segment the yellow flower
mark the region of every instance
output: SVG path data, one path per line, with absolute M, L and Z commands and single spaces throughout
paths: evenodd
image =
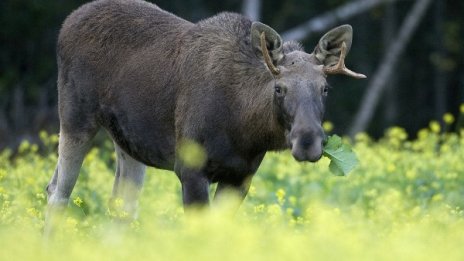
M 422 129 L 420 130 L 419 130 L 418 134 L 418 138 L 421 140 L 425 140 L 429 135 L 429 131 L 426 129 Z
M 48 136 L 46 132 L 47 131 L 41 130 L 39 133 L 39 137 L 41 141 L 45 143 L 46 140 Z
M 401 140 L 406 140 L 407 138 L 407 134 L 405 130 L 403 128 L 399 127 L 392 127 L 387 130 L 387 135 L 391 138 L 395 138 Z
M 37 209 L 33 208 L 27 208 L 27 210 L 26 210 L 28 214 L 32 217 L 39 217 L 40 213 Z
M 443 117 L 444 122 L 448 125 L 452 124 L 453 122 L 454 124 L 455 119 L 453 115 L 450 113 L 445 113 Z
M 37 144 L 33 144 L 32 146 L 31 144 L 31 151 L 35 153 L 38 151 L 38 145 Z
M 83 201 L 80 197 L 76 197 L 73 201 L 73 203 L 79 207 L 81 207 L 83 202 Z
M 331 132 L 332 131 L 334 126 L 333 127 L 333 123 L 329 121 L 325 121 L 322 126 L 324 130 L 324 131 L 329 132 Z
M 366 143 L 370 141 L 370 138 L 368 134 L 364 132 L 360 132 L 355 135 L 355 141 L 358 143 Z
M 464 103 L 460 105 L 460 113 L 463 114 L 464 114 Z
M 51 135 L 49 136 L 50 140 L 51 143 L 53 144 L 57 144 L 59 140 L 59 136 L 56 134 Z
M 436 121 L 431 121 L 429 124 L 429 126 L 432 131 L 432 132 L 437 133 L 439 133 L 441 129 L 441 128 L 440 124 Z
M 277 198 L 280 205 L 282 205 L 284 203 L 285 199 L 285 194 L 286 194 L 284 190 L 282 189 L 278 189 L 278 191 L 276 193 Z
M 256 213 L 260 213 L 264 212 L 265 207 L 264 204 L 260 204 L 260 205 L 254 207 L 254 212 Z
M 23 153 L 27 151 L 29 149 L 30 145 L 29 141 L 25 140 L 24 140 L 20 143 L 19 150 L 18 148 L 19 153 Z

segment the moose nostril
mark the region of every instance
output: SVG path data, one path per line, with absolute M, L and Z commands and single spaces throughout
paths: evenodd
M 305 150 L 307 150 L 312 144 L 313 143 L 311 138 L 305 138 L 300 141 L 300 146 Z

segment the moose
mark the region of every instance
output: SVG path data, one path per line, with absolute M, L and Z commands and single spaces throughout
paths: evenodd
M 58 77 L 57 81 L 60 130 L 57 167 L 46 189 L 48 194 L 48 209 L 62 209 L 67 205 L 78 176 L 81 165 L 95 135 L 100 128 L 105 129 L 113 140 L 117 157 L 112 199 L 121 198 L 124 210 L 135 218 L 138 198 L 143 184 L 146 166 L 174 171 L 181 182 L 184 207 L 209 205 L 209 184 L 217 183 L 215 198 L 229 190 L 235 191 L 243 199 L 246 195 L 252 178 L 267 151 L 290 149 L 293 156 L 297 161 L 315 162 L 321 158 L 325 136 L 321 123 L 328 89 L 326 75 L 343 74 L 356 78 L 366 78 L 346 68 L 344 60 L 352 45 L 352 26 L 341 25 L 324 34 L 312 53 L 306 53 L 298 42 L 284 41 L 276 31 L 263 23 L 251 21 L 242 15 L 225 12 L 195 23 L 187 21 L 142 0 L 98 0 L 83 5 L 67 17 L 60 31 L 57 44 Z M 202 147 L 206 158 L 202 166 L 189 166 L 178 155 L 179 146 L 185 141 L 192 141 Z

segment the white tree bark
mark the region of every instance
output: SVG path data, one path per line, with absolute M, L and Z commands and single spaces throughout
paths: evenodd
M 284 40 L 293 40 L 300 41 L 309 36 L 311 33 L 324 31 L 334 26 L 341 21 L 346 20 L 356 15 L 360 14 L 384 3 L 398 1 L 396 0 L 356 0 L 350 2 L 335 9 L 313 18 L 302 24 L 293 28 L 288 30 L 281 34 Z
M 380 97 L 396 64 L 412 36 L 420 21 L 431 2 L 431 0 L 417 0 L 405 19 L 395 40 L 392 44 L 386 51 L 378 69 L 374 75 L 361 101 L 360 107 L 356 115 L 349 133 L 353 137 L 357 132 L 365 131 L 372 118 Z
M 251 20 L 254 21 L 258 21 L 260 20 L 261 6 L 261 0 L 245 0 L 243 1 L 242 10 L 242 14 L 246 16 Z

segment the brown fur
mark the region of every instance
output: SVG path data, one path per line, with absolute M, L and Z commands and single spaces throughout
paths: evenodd
M 119 175 L 140 185 L 144 169 L 139 167 L 137 162 L 156 167 L 176 171 L 182 183 L 185 204 L 206 202 L 208 197 L 207 184 L 219 181 L 219 188 L 232 187 L 246 195 L 250 178 L 256 171 L 266 151 L 284 149 L 291 146 L 296 159 L 316 161 L 322 153 L 323 132 L 320 123 L 323 115 L 326 83 L 322 68 L 326 60 L 336 60 L 339 47 L 326 41 L 347 42 L 348 49 L 351 45 L 351 27 L 347 26 L 336 28 L 321 39 L 315 54 L 306 54 L 298 43 L 292 42 L 283 43 L 277 33 L 269 27 L 259 23 L 253 23 L 241 15 L 230 13 L 222 13 L 194 24 L 141 0 L 99 0 L 85 5 L 72 13 L 63 24 L 58 41 L 58 73 L 59 109 L 62 140 L 59 164 L 48 188 L 52 203 L 66 201 L 77 177 L 76 167 L 83 156 L 73 156 L 73 151 L 82 151 L 101 125 L 107 130 L 117 146 L 119 161 L 138 170 L 135 178 L 126 173 L 131 167 L 117 172 L 114 195 L 117 193 Z M 200 169 L 191 169 L 176 158 L 176 144 L 183 139 L 191 139 L 202 145 L 207 152 L 207 163 Z M 264 32 L 273 61 L 282 73 L 273 77 L 264 61 L 261 48 L 256 42 L 256 36 Z M 67 162 L 74 157 L 74 162 Z

